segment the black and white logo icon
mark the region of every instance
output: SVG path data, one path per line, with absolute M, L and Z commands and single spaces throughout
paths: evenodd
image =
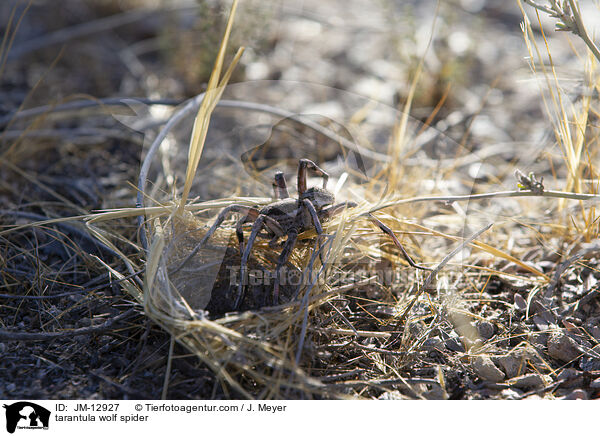
M 43 407 L 31 402 L 23 401 L 8 405 L 4 404 L 6 419 L 6 429 L 10 434 L 14 433 L 16 429 L 48 429 L 50 416 L 51 412 Z

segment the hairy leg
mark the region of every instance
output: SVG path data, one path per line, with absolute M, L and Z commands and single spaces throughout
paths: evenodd
M 256 238 L 258 234 L 261 230 L 265 222 L 266 216 L 261 214 L 254 222 L 248 241 L 242 256 L 240 268 L 240 274 L 237 295 L 234 304 L 234 310 L 237 310 L 240 304 L 243 299 L 243 287 L 244 279 L 246 275 L 247 266 L 247 262 L 253 245 Z
M 417 269 L 426 270 L 430 271 L 430 268 L 420 266 L 416 264 L 406 251 L 391 229 L 373 215 L 369 213 L 367 218 L 385 233 L 390 236 L 394 243 L 401 252 L 403 256 L 410 266 Z M 322 212 L 323 219 L 329 219 L 339 213 L 347 207 L 355 207 L 358 205 L 354 202 L 343 202 L 325 209 Z
M 311 216 L 315 229 L 317 233 L 318 243 L 318 249 L 320 249 L 322 242 L 322 238 L 321 236 L 323 232 L 322 226 L 318 215 L 314 206 L 307 198 L 302 201 L 302 205 L 307 208 Z M 319 257 L 322 264 L 324 264 L 324 261 L 322 252 L 319 252 Z
M 288 259 L 296 243 L 298 236 L 297 232 L 293 232 L 289 234 L 281 253 L 280 254 L 275 272 L 274 282 L 273 299 L 273 304 L 277 305 L 279 301 L 279 293 L 280 273 L 281 269 Z
M 308 159 L 300 159 L 299 163 L 297 184 L 298 194 L 300 196 L 306 191 L 307 187 L 306 173 L 308 169 L 312 171 L 317 175 L 323 177 L 323 189 L 326 189 L 327 182 L 329 177 L 328 173 L 323 170 L 312 161 Z
M 323 219 L 329 219 L 336 215 L 342 211 L 347 208 L 350 208 L 357 207 L 357 203 L 350 201 L 349 202 L 345 202 L 334 205 L 326 208 L 322 210 L 322 213 Z
M 371 214 L 369 214 L 369 219 L 376 225 L 385 233 L 389 235 L 392 239 L 394 243 L 400 250 L 403 256 L 410 266 L 414 268 L 424 270 L 431 271 L 431 268 L 420 266 L 416 264 L 406 251 L 391 229 L 382 222 L 377 218 Z

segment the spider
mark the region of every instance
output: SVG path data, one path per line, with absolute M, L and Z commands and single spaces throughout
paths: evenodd
M 284 175 L 281 171 L 276 172 L 273 182 L 274 201 L 260 209 L 246 205 L 233 204 L 222 209 L 214 223 L 194 249 L 172 273 L 179 271 L 204 245 L 229 214 L 236 213 L 243 215 L 236 225 L 236 232 L 241 256 L 240 277 L 234 309 L 238 308 L 244 296 L 243 285 L 250 253 L 257 236 L 270 238 L 269 246 L 274 249 L 279 245 L 278 241 L 282 236 L 287 236 L 278 259 L 274 277 L 273 304 L 278 304 L 281 267 L 285 265 L 301 233 L 314 228 L 319 238 L 323 231 L 321 222 L 329 219 L 347 207 L 357 207 L 356 202 L 344 202 L 336 204 L 334 194 L 326 189 L 329 175 L 312 161 L 307 159 L 300 159 L 298 168 L 297 181 L 298 199 L 290 198 Z M 371 214 L 367 214 L 369 219 L 391 238 L 411 267 L 424 270 L 431 270 L 416 264 L 408 254 L 391 229 Z M 307 171 L 311 171 L 323 179 L 323 188 L 315 187 L 307 188 Z M 244 248 L 243 225 L 248 222 L 254 222 L 247 243 Z

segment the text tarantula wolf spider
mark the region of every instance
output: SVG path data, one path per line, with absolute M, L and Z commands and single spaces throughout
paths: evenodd
M 240 277 L 234 308 L 238 308 L 243 298 L 243 285 L 249 256 L 257 235 L 270 238 L 269 247 L 276 248 L 279 237 L 287 236 L 277 263 L 274 278 L 273 303 L 278 304 L 279 293 L 280 271 L 287 261 L 297 241 L 299 233 L 314 228 L 319 236 L 323 231 L 321 221 L 328 219 L 347 207 L 357 207 L 355 202 L 345 202 L 334 205 L 334 195 L 326 189 L 329 175 L 312 161 L 307 159 L 300 159 L 297 180 L 298 199 L 290 198 L 283 172 L 277 172 L 274 177 L 273 185 L 275 201 L 260 209 L 253 207 L 235 204 L 226 207 L 219 214 L 215 222 L 194 249 L 173 272 L 180 270 L 203 246 L 230 213 L 238 213 L 244 215 L 236 224 L 236 233 L 241 254 Z M 412 260 L 390 228 L 369 213 L 368 218 L 384 232 L 389 235 L 411 267 L 426 270 L 430 269 L 418 265 Z M 323 178 L 323 188 L 313 187 L 307 189 L 307 169 Z M 243 226 L 247 222 L 254 222 L 244 250 Z

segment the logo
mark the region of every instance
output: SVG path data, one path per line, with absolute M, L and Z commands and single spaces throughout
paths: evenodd
M 23 402 L 17 402 L 10 405 L 4 405 L 6 417 L 6 428 L 9 433 L 14 433 L 17 428 L 22 429 L 48 429 L 50 416 L 51 412 L 43 407 L 31 402 L 21 401 Z

